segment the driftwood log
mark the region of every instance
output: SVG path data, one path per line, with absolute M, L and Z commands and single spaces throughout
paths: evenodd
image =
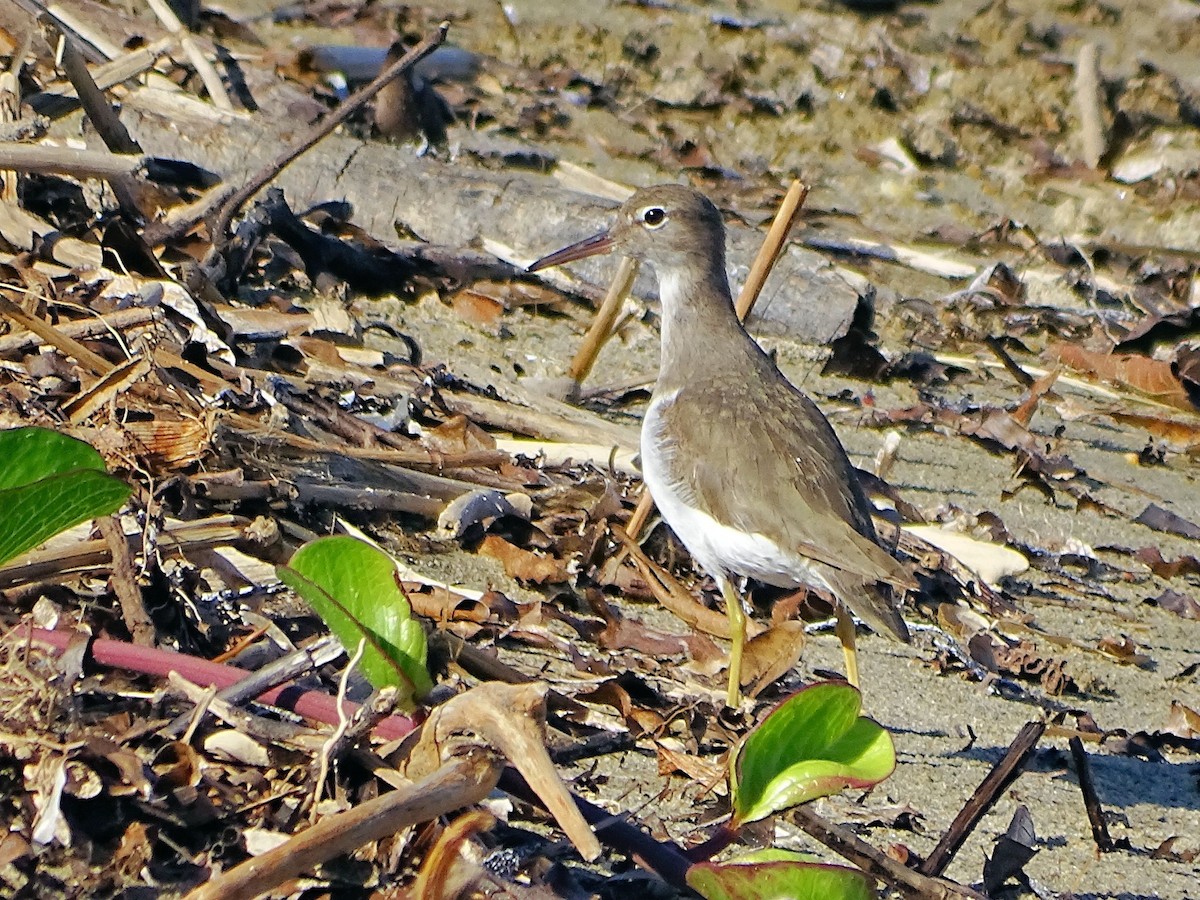
M 407 148 L 335 133 L 295 161 L 276 180 L 293 210 L 336 199 L 353 203 L 355 223 L 382 241 L 390 240 L 398 222 L 430 243 L 451 248 L 479 248 L 485 239 L 512 248 L 515 263 L 527 262 L 562 243 L 592 233 L 607 224 L 613 202 L 570 191 L 551 175 L 522 170 L 482 168 L 477 159 L 544 153 L 534 146 L 458 130 L 462 142 L 456 159 L 422 156 Z M 132 90 L 122 104 L 122 120 L 148 154 L 190 161 L 222 176 L 226 187 L 237 187 L 302 132 L 304 117 L 320 113 L 312 100 L 287 83 L 271 81 L 252 85 L 259 111 L 255 113 L 225 112 L 183 95 L 144 87 Z M 817 253 L 792 245 L 785 251 L 766 286 L 752 321 L 760 331 L 787 333 L 802 341 L 825 343 L 845 332 L 855 307 L 857 276 L 838 268 Z M 736 288 L 743 281 L 762 238 L 757 231 L 735 224 L 729 228 L 729 264 Z M 599 285 L 612 278 L 613 261 L 581 261 L 577 270 Z M 634 292 L 644 298 L 653 296 L 652 278 L 644 272 Z M 74 130 L 70 120 L 60 120 L 55 127 Z

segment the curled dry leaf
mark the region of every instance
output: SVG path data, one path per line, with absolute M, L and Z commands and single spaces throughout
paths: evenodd
M 752 639 L 745 645 L 742 669 L 742 681 L 753 685 L 749 692 L 751 696 L 755 696 L 768 686 L 793 669 L 799 660 L 806 641 L 804 626 L 802 622 L 791 620 L 776 623 Z
M 1132 413 L 1120 410 L 1115 410 L 1105 413 L 1119 423 L 1142 429 L 1154 437 L 1166 442 L 1169 447 L 1179 452 L 1191 451 L 1200 446 L 1200 427 L 1195 422 L 1146 414 Z
M 491 450 L 495 448 L 495 441 L 490 435 L 463 415 L 457 415 L 440 425 L 425 432 L 421 441 L 429 450 L 450 454 L 458 454 L 481 450 Z
M 677 746 L 671 746 L 679 742 L 670 740 L 655 741 L 655 749 L 658 762 L 658 773 L 663 776 L 668 776 L 678 772 L 697 783 L 707 785 L 721 785 L 724 779 L 724 768 L 700 757 L 689 754 Z
M 1172 701 L 1167 721 L 1160 731 L 1186 739 L 1195 739 L 1200 738 L 1200 713 L 1193 709 L 1177 701 Z
M 1151 657 L 1139 651 L 1137 643 L 1127 636 L 1123 635 L 1119 637 L 1106 637 L 1099 640 L 1098 645 L 1100 652 L 1122 664 L 1136 665 L 1141 668 L 1150 668 L 1153 664 Z
M 518 547 L 496 535 L 487 535 L 477 551 L 482 555 L 491 557 L 501 561 L 507 575 L 519 581 L 541 584 L 549 582 L 558 582 L 567 580 L 565 564 L 556 558 L 535 553 Z
M 1193 556 L 1184 556 L 1171 560 L 1166 560 L 1157 547 L 1147 546 L 1133 551 L 1133 556 L 1140 562 L 1148 567 L 1156 576 L 1166 579 L 1170 579 L 1182 576 L 1200 574 L 1200 559 Z
M 993 654 L 1000 671 L 1022 678 L 1037 680 L 1048 694 L 1056 696 L 1078 689 L 1074 681 L 1066 671 L 1066 659 L 1053 657 L 1040 653 L 1035 645 L 1028 641 L 1022 641 L 1014 646 L 999 645 L 993 648 Z
M 986 618 L 977 612 L 968 608 L 949 603 L 941 603 L 937 611 L 938 623 L 942 628 L 962 641 L 967 641 L 974 635 L 986 632 L 991 628 L 991 622 Z
M 151 764 L 151 768 L 157 776 L 156 790 L 160 793 L 167 793 L 181 787 L 192 787 L 200 782 L 202 764 L 199 754 L 185 741 L 172 741 L 158 750 Z
M 1087 350 L 1077 345 L 1059 342 L 1052 344 L 1045 352 L 1046 357 L 1062 363 L 1080 372 L 1091 375 L 1103 381 L 1132 389 L 1159 401 L 1182 409 L 1193 410 L 1195 407 L 1186 389 L 1174 372 L 1170 363 L 1134 354 L 1107 354 Z

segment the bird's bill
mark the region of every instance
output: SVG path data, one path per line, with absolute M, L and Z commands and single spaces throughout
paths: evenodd
M 614 245 L 614 240 L 610 231 L 605 231 L 558 250 L 539 259 L 527 267 L 527 272 L 533 272 L 591 256 L 610 252 Z

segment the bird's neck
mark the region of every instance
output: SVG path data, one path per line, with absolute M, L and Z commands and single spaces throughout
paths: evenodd
M 723 263 L 709 267 L 662 267 L 658 273 L 662 317 L 661 338 L 660 384 L 680 382 L 676 386 L 682 386 L 696 377 L 726 368 L 720 362 L 747 357 L 756 358 L 762 351 L 744 329 L 735 312 Z

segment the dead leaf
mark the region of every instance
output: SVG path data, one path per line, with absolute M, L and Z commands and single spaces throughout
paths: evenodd
M 948 603 L 940 603 L 937 609 L 938 625 L 961 641 L 967 641 L 974 635 L 988 631 L 991 626 L 990 621 L 977 612 L 966 607 Z
M 1193 620 L 1200 620 L 1200 602 L 1194 596 L 1168 589 L 1151 601 L 1162 609 L 1173 613 L 1182 618 Z
M 1114 410 L 1106 413 L 1110 418 L 1119 423 L 1133 426 L 1144 430 L 1150 435 L 1166 442 L 1170 448 L 1180 452 L 1187 452 L 1200 446 L 1200 427 L 1194 422 L 1168 418 L 1154 415 L 1132 413 Z
M 475 451 L 495 449 L 495 441 L 490 435 L 463 415 L 458 415 L 438 426 L 425 432 L 422 438 L 422 444 L 431 450 L 451 455 L 467 453 Z
M 486 535 L 478 550 L 479 554 L 497 559 L 503 564 L 506 574 L 519 581 L 540 584 L 567 581 L 567 574 L 565 564 L 556 558 L 535 553 L 515 546 L 497 535 Z
M 716 785 L 724 780 L 725 772 L 724 768 L 707 760 L 670 747 L 663 741 L 657 741 L 655 745 L 659 775 L 668 776 L 677 772 L 681 773 L 695 783 L 705 785 Z
M 1177 701 L 1172 701 L 1167 721 L 1160 731 L 1185 739 L 1193 739 L 1200 738 L 1200 713 L 1193 709 Z
M 1156 860 L 1164 860 L 1177 863 L 1192 864 L 1200 855 L 1200 848 L 1195 848 L 1183 851 L 1178 851 L 1173 848 L 1180 838 L 1176 835 L 1168 838 L 1150 852 L 1150 858 Z
M 146 824 L 135 820 L 129 824 L 122 835 L 120 843 L 112 859 L 112 865 L 126 877 L 130 879 L 138 877 L 150 860 L 154 846 Z
M 1087 350 L 1077 345 L 1060 342 L 1049 346 L 1043 356 L 1062 363 L 1081 373 L 1088 374 L 1109 383 L 1127 387 L 1167 404 L 1189 410 L 1196 409 L 1189 395 L 1173 371 L 1170 363 L 1134 354 L 1107 354 Z
M 155 787 L 158 792 L 165 794 L 182 787 L 193 787 L 199 783 L 201 776 L 201 761 L 199 755 L 188 743 L 181 741 L 172 741 L 158 750 L 151 764 L 151 768 L 158 777 Z
M 1200 574 L 1200 559 L 1190 556 L 1185 556 L 1169 561 L 1165 559 L 1157 547 L 1147 546 L 1133 551 L 1133 556 L 1139 562 L 1147 566 L 1156 576 L 1166 579 L 1170 579 L 1182 576 Z
M 465 289 L 455 293 L 450 299 L 451 306 L 462 319 L 470 324 L 480 327 L 489 326 L 494 326 L 506 311 L 505 305 L 500 300 L 470 289 Z
M 1179 515 L 1151 502 L 1133 521 L 1157 531 L 1180 536 L 1194 540 L 1200 540 L 1200 527 Z
M 756 696 L 765 688 L 793 669 L 798 661 L 806 641 L 804 622 L 789 620 L 775 624 L 745 644 L 742 671 L 742 683 L 753 683 L 749 691 L 750 696 Z
M 1151 658 L 1147 655 L 1139 652 L 1138 645 L 1129 637 L 1123 635 L 1119 637 L 1105 637 L 1099 640 L 1098 647 L 1101 653 L 1122 664 L 1135 665 L 1141 668 L 1150 668 L 1153 663 Z
M 1030 641 L 1022 641 L 1012 647 L 1000 645 L 993 648 L 994 656 L 1000 671 L 1021 678 L 1037 680 L 1048 694 L 1055 696 L 1079 689 L 1073 679 L 1066 673 L 1066 660 L 1042 654 Z

